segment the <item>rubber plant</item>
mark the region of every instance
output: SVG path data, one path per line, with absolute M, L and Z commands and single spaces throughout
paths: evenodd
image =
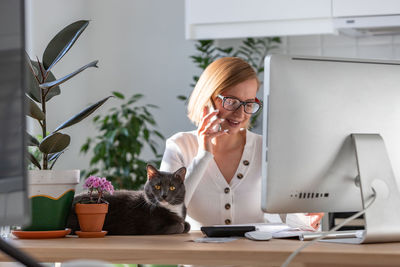
M 29 195 L 32 205 L 32 222 L 25 230 L 35 231 L 64 230 L 75 192 L 75 187 L 80 177 L 80 170 L 52 170 L 55 163 L 68 147 L 71 139 L 69 135 L 62 132 L 66 128 L 78 123 L 90 115 L 108 100 L 111 96 L 106 97 L 87 107 L 52 130 L 48 126 L 47 116 L 51 111 L 47 107 L 47 103 L 61 93 L 60 85 L 66 82 L 85 70 L 92 67 L 97 68 L 98 59 L 79 68 L 73 72 L 61 78 L 57 79 L 52 72 L 53 69 L 69 51 L 90 23 L 86 20 L 79 20 L 67 26 L 55 35 L 48 44 L 40 61 L 38 57 L 31 59 L 26 53 L 27 75 L 27 90 L 26 97 L 29 104 L 28 115 L 37 121 L 41 128 L 40 139 L 27 133 L 28 145 L 32 149 L 27 153 L 30 161 L 38 170 L 29 170 Z
M 34 61 L 27 56 L 26 61 L 28 65 L 28 95 L 27 100 L 29 104 L 29 116 L 37 120 L 41 128 L 43 140 L 40 141 L 32 135 L 28 134 L 29 145 L 38 147 L 41 153 L 42 163 L 40 164 L 38 159 L 31 153 L 29 153 L 29 160 L 39 169 L 46 170 L 52 168 L 57 160 L 60 156 L 70 144 L 70 136 L 60 131 L 81 121 L 92 113 L 108 100 L 109 96 L 86 108 L 67 120 L 52 131 L 48 133 L 47 120 L 47 116 L 48 112 L 46 103 L 61 93 L 60 89 L 60 85 L 67 81 L 88 68 L 93 67 L 97 68 L 98 59 L 83 66 L 71 73 L 57 80 L 52 72 L 53 67 L 65 56 L 88 25 L 90 21 L 84 20 L 80 20 L 69 25 L 62 30 L 50 41 L 45 50 L 41 62 L 37 57 Z

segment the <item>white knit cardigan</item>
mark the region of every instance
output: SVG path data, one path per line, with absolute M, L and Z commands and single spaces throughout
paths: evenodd
M 229 185 L 220 171 L 211 153 L 198 148 L 197 134 L 196 131 L 180 132 L 169 138 L 166 142 L 166 147 L 160 169 L 162 171 L 174 172 L 184 165 L 187 169 L 185 181 L 186 192 L 185 203 L 188 210 L 188 216 L 196 221 L 201 225 L 212 225 L 229 223 L 234 224 L 271 222 L 281 222 L 279 215 L 267 214 L 266 216 L 261 209 L 261 160 L 262 136 L 261 136 L 246 130 L 246 141 L 241 160 L 232 180 Z M 295 220 L 300 224 L 304 224 L 304 220 L 309 218 L 303 215 L 300 220 Z M 199 225 L 192 227 L 193 230 Z M 189 220 L 193 225 L 193 220 Z

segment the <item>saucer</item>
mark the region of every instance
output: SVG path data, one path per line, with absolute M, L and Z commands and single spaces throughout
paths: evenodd
M 13 235 L 21 239 L 40 239 L 55 238 L 59 238 L 64 237 L 72 231 L 68 228 L 64 230 L 44 231 L 31 231 L 13 230 L 12 233 Z
M 81 238 L 95 238 L 104 237 L 107 233 L 107 231 L 95 232 L 89 232 L 79 231 L 75 231 L 76 234 Z

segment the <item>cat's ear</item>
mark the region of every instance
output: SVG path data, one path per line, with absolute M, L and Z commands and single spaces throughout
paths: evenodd
M 179 178 L 183 181 L 184 181 L 186 172 L 186 168 L 185 167 L 181 167 L 181 168 L 177 170 L 174 174 L 174 176 L 178 177 Z
M 158 170 L 153 166 L 150 164 L 148 164 L 146 168 L 147 170 L 147 176 L 148 180 L 150 180 L 155 177 L 159 174 Z

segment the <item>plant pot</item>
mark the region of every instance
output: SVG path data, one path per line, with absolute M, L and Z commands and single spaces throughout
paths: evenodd
M 104 203 L 100 204 L 83 204 L 77 203 L 75 207 L 75 211 L 78 217 L 80 228 L 82 232 L 101 232 L 104 224 L 106 214 L 108 211 L 108 204 Z
M 28 173 L 28 187 L 29 197 L 31 202 L 32 218 L 31 225 L 22 229 L 28 231 L 44 231 L 65 230 L 66 224 L 72 204 L 75 193 L 75 187 L 79 182 L 80 174 L 80 170 L 30 170 Z

